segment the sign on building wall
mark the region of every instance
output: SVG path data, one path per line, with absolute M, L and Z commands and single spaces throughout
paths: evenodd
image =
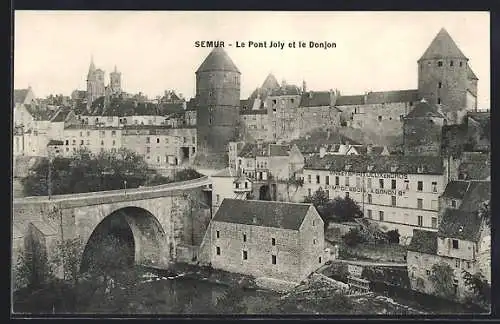
M 330 189 L 340 191 L 358 192 L 360 193 L 364 191 L 366 193 L 384 194 L 393 196 L 400 195 L 398 196 L 403 196 L 407 193 L 406 192 L 401 190 L 387 189 L 367 189 L 363 190 L 363 188 L 359 187 L 349 187 L 343 186 L 329 185 L 325 185 L 325 189 Z
M 361 277 L 363 268 L 361 266 L 348 264 L 348 271 L 351 276 L 356 277 Z
M 330 171 L 331 176 L 332 175 L 343 176 L 355 176 L 371 178 L 379 178 L 400 179 L 408 179 L 408 174 L 388 173 L 362 173 L 356 172 L 342 171 L 336 172 L 338 171 Z

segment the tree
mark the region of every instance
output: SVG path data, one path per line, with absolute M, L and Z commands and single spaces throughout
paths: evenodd
M 356 228 L 352 228 L 349 232 L 345 234 L 342 238 L 345 244 L 352 247 L 352 246 L 356 246 L 357 244 L 365 242 L 364 241 L 364 239 L 360 231 Z
M 81 277 L 80 268 L 80 264 L 83 253 L 84 244 L 80 237 L 75 238 L 67 239 L 63 241 L 58 241 L 56 245 L 56 249 L 51 261 L 56 269 L 62 269 L 63 279 L 68 282 L 69 282 L 73 285 L 77 285 Z
M 194 169 L 192 168 L 186 168 L 188 169 L 184 169 L 176 173 L 174 181 L 185 181 L 195 179 L 202 177 L 202 175 Z
M 467 270 L 462 270 L 462 273 L 466 287 L 467 287 L 472 291 L 472 295 L 470 297 L 470 301 L 475 304 L 479 305 L 486 308 L 489 308 L 491 304 L 491 286 L 481 273 L 472 274 L 466 271 Z
M 386 233 L 387 237 L 389 243 L 394 243 L 399 244 L 400 239 L 400 235 L 397 229 L 393 230 L 391 230 Z
M 334 216 L 334 220 L 341 222 L 350 221 L 354 220 L 355 218 L 359 218 L 363 217 L 363 213 L 359 205 L 353 200 L 349 197 L 344 198 L 336 197 L 332 202 L 331 208 L 331 212 Z
M 441 262 L 442 263 L 437 263 L 432 266 L 431 273 L 429 280 L 433 283 L 435 292 L 439 296 L 449 299 L 454 299 L 455 295 L 454 282 L 453 284 L 454 273 L 453 269 L 448 264 Z

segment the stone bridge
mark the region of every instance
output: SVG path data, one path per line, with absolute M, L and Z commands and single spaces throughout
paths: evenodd
M 49 257 L 54 252 L 57 242 L 77 238 L 84 244 L 78 257 L 80 261 L 84 258 L 86 248 L 92 239 L 109 231 L 109 223 L 117 219 L 128 226 L 133 236 L 135 263 L 167 268 L 169 263 L 178 259 L 177 252 L 182 247 L 199 245 L 211 218 L 210 205 L 211 199 L 209 187 L 211 181 L 207 176 L 197 179 L 150 187 L 54 196 L 50 197 L 30 197 L 15 199 L 13 205 L 13 265 L 19 253 L 28 249 L 25 243 L 28 236 L 35 236 Z

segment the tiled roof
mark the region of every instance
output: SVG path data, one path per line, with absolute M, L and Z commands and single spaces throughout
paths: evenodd
M 288 203 L 269 201 L 228 199 L 226 197 L 223 201 L 213 220 L 215 221 L 258 226 L 269 227 L 293 230 L 299 230 L 300 227 L 309 209 L 313 206 L 309 204 Z
M 469 159 L 459 164 L 458 171 L 459 175 L 465 176 L 464 180 L 484 180 L 491 175 L 490 156 L 485 154 L 480 154 L 475 160 Z
M 253 158 L 257 156 L 288 156 L 289 149 L 289 145 L 270 144 L 266 144 L 246 143 L 243 147 L 238 154 L 239 157 L 249 158 Z
M 481 217 L 475 212 L 470 212 L 447 208 L 444 212 L 441 218 L 438 230 L 438 236 L 442 237 L 459 239 L 476 242 L 478 241 L 480 235 L 481 223 Z
M 466 57 L 458 47 L 446 30 L 443 27 L 435 37 L 427 49 L 422 56 L 419 61 L 424 60 L 430 59 L 431 60 L 444 58 L 448 58 L 467 59 Z
M 200 72 L 215 71 L 228 71 L 241 73 L 223 48 L 219 47 L 215 47 L 209 54 L 197 70 L 196 73 Z
M 330 91 L 308 91 L 310 92 L 303 93 L 300 100 L 300 107 L 313 107 L 326 106 L 330 106 L 331 102 L 331 96 L 335 94 L 328 92 Z
M 346 165 L 350 165 L 349 172 L 356 172 L 390 173 L 407 174 L 443 174 L 444 170 L 443 162 L 440 157 L 430 156 L 398 156 L 394 155 L 390 156 L 354 155 L 326 155 L 321 159 L 318 154 L 309 158 L 306 162 L 304 169 L 317 170 L 346 171 Z M 370 172 L 368 166 L 372 167 Z M 422 168 L 420 173 L 418 168 Z M 392 170 L 396 167 L 395 171 Z
M 447 185 L 443 194 L 442 193 L 442 197 L 446 198 L 459 199 L 463 199 L 464 196 L 469 186 L 470 182 L 466 181 L 450 181 Z
M 470 65 L 467 65 L 467 76 L 469 80 L 478 80 L 478 78 L 471 68 Z
M 266 78 L 261 87 L 261 89 L 268 90 L 279 88 L 280 86 L 277 80 L 273 74 L 271 72 Z
M 336 106 L 359 105 L 363 105 L 364 103 L 364 96 L 362 95 L 349 95 L 347 96 L 339 96 L 336 101 Z
M 280 86 L 279 88 L 275 89 L 273 89 L 270 95 L 272 96 L 291 95 L 299 95 L 300 93 L 300 88 L 294 85 L 288 85 L 288 84 L 284 86 Z
M 52 110 L 46 109 L 42 109 L 39 107 L 28 104 L 24 105 L 27 110 L 32 116 L 35 120 L 42 121 L 47 121 L 51 119 L 55 112 Z
M 442 114 L 438 112 L 438 109 L 436 105 L 432 105 L 425 101 L 420 101 L 410 112 L 406 117 L 407 118 L 427 118 L 431 117 L 444 118 Z
M 412 251 L 417 252 L 428 254 L 437 254 L 437 233 L 429 231 L 414 229 L 412 238 L 410 243 L 407 248 L 408 251 Z
M 308 145 L 315 145 L 322 144 L 320 145 L 329 144 L 343 144 L 360 145 L 360 143 L 355 141 L 348 137 L 336 131 L 331 131 L 328 135 L 328 131 L 320 130 L 315 130 L 310 132 L 304 136 L 298 139 L 290 141 L 292 144 L 296 144 L 300 148 L 303 144 Z
M 52 116 L 51 122 L 64 122 L 70 113 L 72 112 L 71 109 L 64 107 L 66 108 L 61 108 L 57 111 L 53 117 Z
M 287 145 L 269 144 L 269 156 L 288 156 L 289 148 Z
M 14 93 L 13 95 L 15 104 L 24 103 L 24 101 L 29 91 L 29 89 L 14 89 Z
M 219 171 L 212 175 L 212 177 L 235 177 L 237 174 L 236 170 L 229 167 Z
M 414 89 L 409 90 L 398 90 L 392 91 L 372 92 L 368 92 L 366 100 L 366 104 L 371 104 L 392 103 L 409 102 L 413 102 L 418 100 L 418 90 Z
M 460 206 L 460 210 L 470 212 L 475 212 L 479 210 L 482 203 L 491 199 L 491 181 L 470 181 L 470 185 L 468 189 L 463 198 L 462 204 Z

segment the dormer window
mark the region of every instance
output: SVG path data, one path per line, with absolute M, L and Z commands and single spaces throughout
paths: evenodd
M 391 170 L 392 173 L 396 172 L 396 171 L 398 168 L 398 166 L 391 166 L 390 170 Z
M 423 171 L 423 166 L 418 166 L 417 169 L 417 173 L 422 173 Z
M 367 167 L 367 171 L 372 171 L 374 167 L 373 165 L 368 165 Z
M 346 171 L 350 170 L 351 166 L 352 165 L 345 165 L 345 169 Z

